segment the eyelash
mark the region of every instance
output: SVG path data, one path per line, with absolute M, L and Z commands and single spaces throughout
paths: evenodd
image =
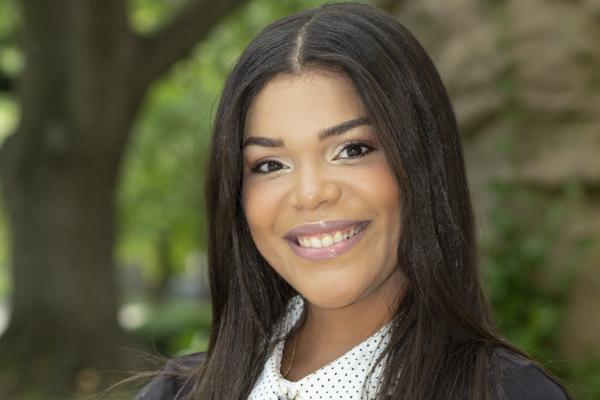
M 358 141 L 354 141 L 345 144 L 339 154 L 344 152 L 351 148 L 366 148 L 365 152 L 355 156 L 350 156 L 343 159 L 354 159 L 358 158 L 363 157 L 370 153 L 376 149 L 374 146 L 364 142 Z M 284 165 L 278 161 L 270 159 L 266 159 L 258 162 L 251 168 L 251 172 L 255 174 L 267 175 L 268 174 L 276 171 L 279 169 L 266 172 L 264 171 L 260 171 L 260 168 L 264 165 L 275 164 L 279 166 Z

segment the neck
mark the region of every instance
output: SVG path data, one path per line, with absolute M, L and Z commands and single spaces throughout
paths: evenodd
M 306 305 L 306 320 L 297 335 L 286 343 L 281 363 L 282 373 L 286 375 L 286 379 L 296 381 L 341 356 L 376 332 L 393 318 L 394 313 L 400 302 L 405 291 L 404 281 L 400 272 L 396 271 L 378 288 L 349 305 L 334 309 L 319 307 L 309 302 Z
M 344 351 L 363 341 L 377 331 L 393 318 L 396 309 L 400 302 L 404 290 L 400 271 L 397 270 L 378 288 L 365 296 L 346 306 L 334 309 L 320 307 L 308 302 L 306 320 L 300 334 L 301 341 L 304 349 L 307 353 L 321 352 L 327 349 L 337 352 Z

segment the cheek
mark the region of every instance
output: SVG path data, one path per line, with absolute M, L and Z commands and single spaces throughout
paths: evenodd
M 368 187 L 368 191 L 369 201 L 378 212 L 382 223 L 381 227 L 387 239 L 379 244 L 385 247 L 380 249 L 389 255 L 396 253 L 401 231 L 401 203 L 400 194 L 397 182 L 393 173 L 387 164 L 380 164 L 371 171 Z
M 400 195 L 397 182 L 393 173 L 385 161 L 380 162 L 372 165 L 367 169 L 362 172 L 361 176 L 355 176 L 351 177 L 352 183 L 362 194 L 362 195 L 371 205 L 375 209 L 381 214 L 385 214 L 389 217 L 398 218 L 400 214 Z
M 372 176 L 371 182 L 373 197 L 377 199 L 382 209 L 394 216 L 399 216 L 400 212 L 400 195 L 397 182 L 392 172 L 389 167 L 386 165 L 378 168 Z
M 275 224 L 279 200 L 279 195 L 275 189 L 262 184 L 251 183 L 244 186 L 242 192 L 242 204 L 245 216 L 252 234 L 254 241 L 258 245 L 262 237 L 270 232 Z
M 276 229 L 278 219 L 281 213 L 282 201 L 283 194 L 281 188 L 270 184 L 270 182 L 251 183 L 244 187 L 242 193 L 242 204 L 253 242 L 261 255 L 277 272 L 285 278 L 285 266 L 288 262 L 283 258 L 282 247 L 285 243 L 283 239 L 278 240 L 278 235 Z

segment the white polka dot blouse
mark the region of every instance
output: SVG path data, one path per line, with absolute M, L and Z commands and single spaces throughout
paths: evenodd
M 297 381 L 289 381 L 283 377 L 280 371 L 282 357 L 285 341 L 281 339 L 288 333 L 301 316 L 304 305 L 304 299 L 299 295 L 291 299 L 287 307 L 286 314 L 281 322 L 281 334 L 272 339 L 277 342 L 264 367 L 248 399 L 253 400 L 317 400 L 322 399 L 367 400 L 374 399 L 383 367 L 384 358 L 376 365 L 377 359 L 388 343 L 390 322 L 368 338 L 351 349 L 340 357 Z M 372 368 L 373 372 L 367 383 L 368 373 Z

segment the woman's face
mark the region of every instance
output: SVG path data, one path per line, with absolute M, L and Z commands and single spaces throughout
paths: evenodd
M 244 146 L 243 207 L 253 240 L 261 254 L 280 275 L 312 304 L 327 308 L 343 307 L 386 290 L 397 291 L 398 276 L 397 251 L 400 233 L 400 200 L 396 181 L 371 126 L 365 118 L 365 112 L 351 82 L 345 78 L 325 71 L 312 70 L 298 75 L 280 75 L 271 80 L 255 98 L 249 109 L 245 123 Z

